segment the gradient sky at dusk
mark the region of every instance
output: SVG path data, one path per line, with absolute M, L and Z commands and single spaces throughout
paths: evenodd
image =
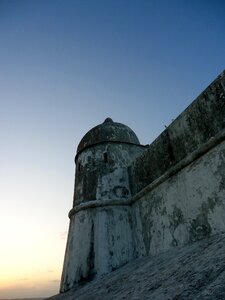
M 72 206 L 74 175 L 74 158 L 77 145 L 82 137 L 89 129 L 110 117 L 115 121 L 124 123 L 135 131 L 142 144 L 151 143 L 197 96 L 223 71 L 225 64 L 225 2 L 221 0 L 138 0 L 59 0 L 21 1 L 0 0 L 0 135 L 1 139 L 0 160 L 0 298 L 9 298 L 49 296 L 58 292 L 69 220 L 67 215 Z

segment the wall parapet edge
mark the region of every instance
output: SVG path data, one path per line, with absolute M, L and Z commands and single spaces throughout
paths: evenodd
M 206 143 L 220 132 L 225 129 L 225 71 L 214 81 L 182 112 L 149 146 L 140 157 L 139 157 L 133 162 L 129 168 L 129 171 L 131 190 L 133 196 L 142 190 L 148 185 L 167 172 L 170 168 L 174 166 L 192 153 L 201 148 Z

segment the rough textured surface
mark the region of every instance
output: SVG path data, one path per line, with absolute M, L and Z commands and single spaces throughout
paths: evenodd
M 225 299 L 225 234 L 220 234 L 204 240 L 196 242 L 182 248 L 178 247 L 154 257 L 147 257 L 139 259 L 129 263 L 123 267 L 105 276 L 70 291 L 48 298 L 52 300 L 88 300 L 111 299 L 160 300 L 182 299 L 197 300 L 218 300 Z
M 163 174 L 170 168 L 191 153 L 200 147 L 212 137 L 225 128 L 225 72 L 223 72 L 204 92 L 183 111 L 153 143 L 149 147 L 140 157 L 136 159 L 130 167 L 130 173 L 132 190 L 132 194 L 135 194 Z
M 90 280 L 96 276 L 108 273 L 116 269 L 122 265 L 133 259 L 133 244 L 131 226 L 131 214 L 129 205 L 122 207 L 117 207 L 113 209 L 109 207 L 105 208 L 91 209 L 84 210 L 71 217 L 66 253 L 64 263 L 64 267 L 61 282 L 61 291 L 66 291 L 73 287 L 75 283 Z
M 127 168 L 145 149 L 143 146 L 139 145 L 123 143 L 113 143 L 110 142 L 106 143 L 102 143 L 94 145 L 85 149 L 77 156 L 76 163 L 76 174 L 73 206 L 77 205 L 83 202 L 101 199 L 116 199 L 127 198 L 131 196 L 129 182 L 129 178 Z
M 204 238 L 208 237 L 213 234 L 225 231 L 225 142 L 222 142 L 202 156 L 194 161 L 175 175 L 170 177 L 159 185 L 149 191 L 136 201 L 132 208 L 135 215 L 133 219 L 134 248 L 136 252 L 136 258 L 145 255 L 154 255 L 177 245 L 182 245 Z
M 132 129 L 125 125 L 117 122 L 113 122 L 110 118 L 107 118 L 103 123 L 93 128 L 85 134 L 78 146 L 77 150 L 78 154 L 80 152 L 85 148 L 93 145 L 98 143 L 109 142 L 120 142 L 136 144 L 140 144 L 140 143 L 136 135 L 133 131 Z

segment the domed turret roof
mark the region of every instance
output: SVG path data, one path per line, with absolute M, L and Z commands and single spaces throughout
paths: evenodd
M 103 142 L 117 142 L 128 143 L 137 144 L 139 145 L 140 143 L 135 133 L 127 126 L 123 124 L 115 122 L 110 118 L 106 118 L 104 122 L 101 124 L 93 128 L 85 134 L 78 146 L 77 151 L 78 152 L 82 151 L 85 148 L 89 146 Z

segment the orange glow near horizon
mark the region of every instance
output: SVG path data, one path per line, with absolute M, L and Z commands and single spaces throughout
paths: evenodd
M 43 229 L 31 223 L 28 226 L 24 220 L 22 220 L 18 217 L 13 216 L 10 218 L 2 218 L 0 221 L 0 235 L 5 244 L 1 244 L 0 255 L 0 264 L 1 268 L 0 277 L 0 299 L 8 298 L 41 297 L 46 297 L 58 293 L 63 261 L 63 257 L 65 249 L 65 238 L 59 235 L 56 231 L 52 232 L 47 227 L 43 235 Z M 8 225 L 7 231 L 4 226 Z
M 59 173 L 53 173 L 52 167 L 42 169 L 37 165 L 35 160 L 33 165 L 29 164 L 25 159 L 23 163 L 16 160 L 11 159 L 9 164 L 1 165 L 0 175 L 1 179 L 0 198 L 0 237 L 0 299 L 5 299 L 33 297 L 46 297 L 58 293 L 61 275 L 66 242 L 66 232 L 68 228 L 68 220 L 67 215 L 70 203 L 72 187 L 72 175 L 70 182 L 65 176 L 64 180 Z M 65 204 L 64 200 L 65 198 L 69 200 Z

